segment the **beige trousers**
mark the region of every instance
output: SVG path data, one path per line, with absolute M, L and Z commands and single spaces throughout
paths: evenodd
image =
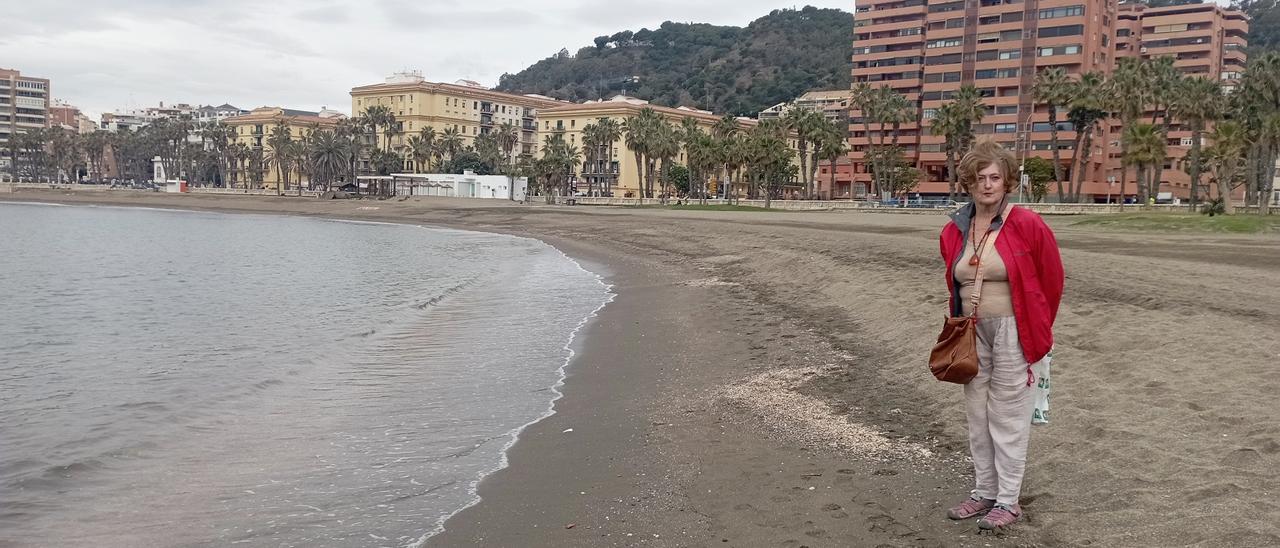
M 1028 369 L 1019 341 L 1015 318 L 1009 317 L 980 318 L 977 325 L 977 342 L 980 368 L 978 375 L 964 388 L 970 448 L 976 479 L 975 495 L 1004 504 L 1018 504 L 1023 477 L 1030 431 L 1033 402 L 1033 387 L 1027 385 Z

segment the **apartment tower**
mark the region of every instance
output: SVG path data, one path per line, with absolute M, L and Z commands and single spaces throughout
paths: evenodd
M 50 93 L 50 80 L 23 76 L 18 71 L 0 68 L 0 169 L 8 169 L 12 160 L 10 156 L 9 141 L 17 134 L 28 130 L 49 127 Z
M 1214 3 L 1206 3 L 1152 8 L 1142 4 L 1122 4 L 1119 8 L 1114 47 L 1116 58 L 1133 57 L 1148 59 L 1167 56 L 1174 57 L 1174 66 L 1186 76 L 1206 78 L 1218 82 L 1228 94 L 1237 86 L 1246 64 L 1245 48 L 1247 44 L 1248 17 L 1238 10 L 1231 10 Z M 1162 171 L 1160 191 L 1181 198 L 1190 197 L 1190 177 L 1184 170 L 1182 160 L 1189 152 L 1192 144 L 1192 129 L 1175 118 L 1167 136 L 1167 154 L 1169 158 Z M 1107 180 L 1118 181 L 1121 175 L 1121 163 L 1119 141 L 1121 128 L 1118 120 L 1110 120 L 1110 131 L 1113 144 L 1109 152 Z M 1216 188 L 1202 180 L 1202 189 L 1216 196 Z M 1144 121 L 1150 122 L 1152 113 L 1147 113 Z M 1131 168 L 1127 177 L 1134 177 Z M 1212 143 L 1203 142 L 1202 147 Z
M 1115 0 L 961 0 L 957 1 L 873 0 L 856 8 L 853 80 L 874 86 L 891 85 L 917 107 L 915 120 L 899 127 L 899 142 L 909 159 L 922 171 L 922 181 L 916 190 L 923 195 L 946 195 L 948 190 L 943 137 L 930 135 L 929 125 L 938 107 L 950 99 L 961 85 L 972 84 L 980 91 L 988 110 L 976 133 L 996 139 L 1023 156 L 1053 157 L 1047 108 L 1034 108 L 1031 93 L 1036 71 L 1051 67 L 1061 67 L 1074 76 L 1090 71 L 1108 74 L 1113 63 L 1110 44 L 1116 9 Z M 857 110 L 851 128 L 851 155 L 855 165 L 855 181 L 871 181 L 863 159 L 870 142 L 879 142 L 880 132 L 890 130 L 872 125 L 870 135 L 866 135 Z M 1064 112 L 1059 115 L 1058 142 L 1065 175 L 1073 164 L 1071 145 L 1076 136 Z M 1096 181 L 1104 170 L 1103 135 L 1096 135 L 1096 149 L 1086 167 L 1085 180 Z

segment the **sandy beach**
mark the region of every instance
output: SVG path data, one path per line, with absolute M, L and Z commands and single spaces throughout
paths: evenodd
M 1056 331 L 1052 424 L 1034 428 L 1023 496 L 1026 520 L 1000 536 L 978 536 L 974 522 L 951 522 L 943 512 L 970 489 L 961 391 L 933 380 L 924 362 L 947 305 L 936 238 L 945 216 L 847 212 L 711 212 L 547 206 L 444 199 L 333 201 L 299 198 L 19 190 L 0 200 L 123 205 L 392 221 L 507 233 L 543 239 L 609 279 L 618 296 L 581 335 L 556 414 L 528 428 L 510 452 L 510 466 L 480 483 L 482 502 L 453 516 L 428 546 L 1280 546 L 1280 423 L 1274 419 L 1280 340 L 1280 237 L 1117 232 L 1076 226 L 1074 218 L 1049 218 L 1062 245 L 1068 280 Z

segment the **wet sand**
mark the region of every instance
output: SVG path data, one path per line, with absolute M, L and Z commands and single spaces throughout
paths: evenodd
M 1273 236 L 1173 235 L 1113 232 L 1074 227 L 1071 218 L 1050 218 L 1061 242 L 1068 280 L 1056 334 L 1052 425 L 1034 428 L 1023 498 L 1027 519 L 1003 536 L 977 536 L 973 522 L 949 522 L 942 513 L 970 488 L 959 387 L 934 382 L 923 362 L 947 306 L 936 237 L 945 217 L 847 212 L 805 213 L 705 212 L 543 206 L 441 199 L 375 202 L 263 197 L 29 191 L 0 195 L 0 200 L 76 202 L 305 215 L 420 223 L 539 237 L 608 275 L 619 296 L 585 332 L 555 415 L 529 428 L 510 453 L 510 467 L 481 482 L 482 502 L 452 518 L 430 546 L 1057 546 L 1280 546 L 1280 427 L 1272 409 L 1280 347 L 1280 238 Z

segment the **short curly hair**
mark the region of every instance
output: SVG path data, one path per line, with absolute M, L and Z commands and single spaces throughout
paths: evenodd
M 976 143 L 961 160 L 958 167 L 958 175 L 959 183 L 966 192 L 972 194 L 972 188 L 977 179 L 978 172 L 992 165 L 998 166 L 1001 170 L 1004 183 L 1004 189 L 1006 193 L 1011 192 L 1018 187 L 1018 179 L 1017 160 L 1013 153 L 996 142 L 989 139 L 984 139 Z

